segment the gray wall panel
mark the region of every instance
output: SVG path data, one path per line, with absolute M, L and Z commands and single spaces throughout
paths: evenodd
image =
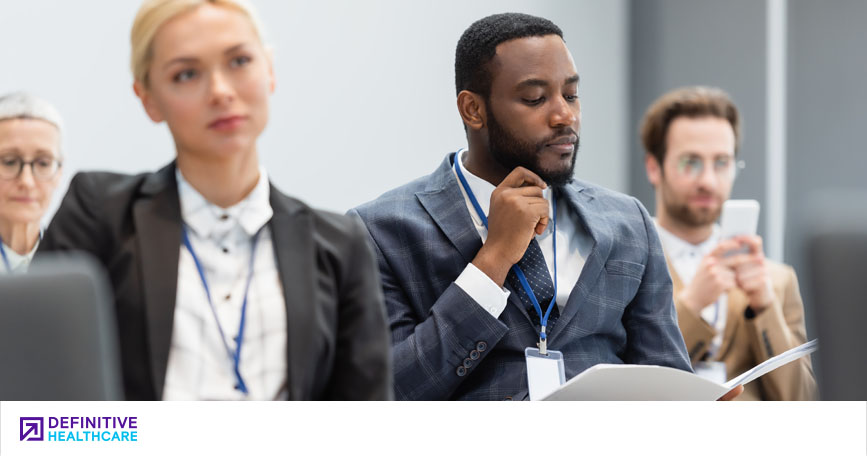
M 653 189 L 647 181 L 644 169 L 644 155 L 638 136 L 639 122 L 649 104 L 664 92 L 685 85 L 711 85 L 721 87 L 733 97 L 743 116 L 744 132 L 740 157 L 746 161 L 747 167 L 734 186 L 733 198 L 755 198 L 765 205 L 765 140 L 766 16 L 765 3 L 748 0 L 727 1 L 643 0 L 633 2 L 631 13 L 631 98 L 632 102 L 629 134 L 631 135 L 630 192 L 637 197 L 654 213 Z M 763 234 L 764 224 L 760 222 L 759 232 Z
M 867 154 L 863 137 L 867 124 L 867 62 L 864 48 L 867 41 L 867 2 L 860 0 L 839 0 L 828 2 L 798 0 L 789 2 L 788 67 L 787 189 L 786 258 L 802 275 L 810 271 L 803 252 L 810 229 L 819 219 L 847 217 L 846 211 L 863 210 L 867 186 Z M 815 306 L 835 303 L 810 303 L 809 281 L 801 280 L 801 288 L 807 299 L 807 313 Z

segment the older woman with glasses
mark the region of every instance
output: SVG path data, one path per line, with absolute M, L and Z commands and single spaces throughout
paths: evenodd
M 0 262 L 0 274 L 25 272 L 40 241 L 40 223 L 61 177 L 60 134 L 61 119 L 56 109 L 46 102 L 31 95 L 23 93 L 15 93 L 0 97 Z

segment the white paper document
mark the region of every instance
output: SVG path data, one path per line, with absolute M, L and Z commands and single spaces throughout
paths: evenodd
M 621 400 L 625 401 L 652 400 L 682 400 L 693 401 L 716 400 L 737 386 L 746 384 L 777 368 L 816 351 L 819 342 L 815 339 L 767 360 L 726 383 L 720 384 L 688 372 L 673 368 L 660 366 L 600 364 L 588 369 L 570 380 L 541 400 Z

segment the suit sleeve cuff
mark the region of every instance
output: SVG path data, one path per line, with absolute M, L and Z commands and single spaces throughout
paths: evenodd
M 505 308 L 507 304 L 510 292 L 494 283 L 487 275 L 470 262 L 465 269 L 455 281 L 458 286 L 477 303 L 495 318 L 498 318 Z
M 717 334 L 716 330 L 712 327 L 698 314 L 687 308 L 685 304 L 679 299 L 675 298 L 674 300 L 677 313 L 678 322 L 691 362 L 701 361 L 711 348 L 711 344 L 713 339 Z
M 753 312 L 749 306 L 745 311 L 745 315 L 752 312 L 752 318 L 747 318 L 747 325 L 751 327 L 754 338 L 753 346 L 756 350 L 755 355 L 760 362 L 770 358 L 796 346 L 804 341 L 794 341 L 792 337 L 788 337 L 790 332 L 786 323 L 780 304 L 776 301 L 758 313 Z

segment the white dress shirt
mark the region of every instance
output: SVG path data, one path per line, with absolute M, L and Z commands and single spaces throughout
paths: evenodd
M 180 171 L 176 172 L 182 217 L 192 246 L 204 270 L 214 308 L 227 341 L 224 345 L 200 276 L 190 253 L 184 245 L 180 246 L 177 293 L 171 344 L 163 396 L 164 400 L 272 400 L 288 398 L 287 338 L 285 299 L 278 271 L 268 222 L 274 213 L 269 203 L 270 189 L 266 171 L 260 168 L 260 177 L 256 187 L 244 200 L 229 208 L 221 208 L 209 202 L 184 179 Z M 248 277 L 253 235 L 260 231 L 253 265 L 254 273 L 250 284 L 241 354 L 240 371 L 250 394 L 245 395 L 237 389 L 232 360 L 226 350 L 226 345 L 235 352 L 245 288 Z
M 5 254 L 5 262 L 0 256 L 0 275 L 13 274 L 21 274 L 27 272 L 27 270 L 39 245 L 38 239 L 36 243 L 31 251 L 24 255 L 20 255 L 3 242 L 0 242 L 0 249 L 2 249 L 2 254 Z M 6 260 L 9 263 L 7 268 Z
M 585 231 L 578 215 L 571 210 L 569 205 L 561 198 L 557 205 L 557 253 L 557 305 L 561 314 L 579 277 L 593 244 L 592 238 Z M 497 318 L 506 307 L 509 291 L 500 287 L 470 262 L 457 279 L 455 283 L 493 316 Z M 462 164 L 463 155 L 467 152 L 463 149 L 455 155 L 455 166 L 461 166 L 461 170 L 485 215 L 489 215 L 490 199 L 495 186 L 469 172 Z M 545 231 L 535 237 L 540 247 L 553 282 L 555 252 L 553 248 L 553 224 L 549 223 Z M 487 230 L 478 215 L 460 181 L 458 181 L 468 211 L 484 244 L 487 237 Z M 543 191 L 544 197 L 549 200 L 549 215 L 553 192 L 548 188 Z M 543 312 L 548 303 L 540 303 Z
M 695 245 L 683 240 L 665 229 L 654 220 L 665 252 L 684 286 L 688 286 L 694 277 L 702 259 L 712 251 L 720 241 L 720 230 L 718 225 L 714 224 L 711 236 L 702 243 Z M 727 295 L 723 292 L 714 303 L 704 308 L 700 314 L 703 320 L 715 329 L 716 333 L 708 353 L 710 357 L 715 356 L 721 346 L 727 318 Z

